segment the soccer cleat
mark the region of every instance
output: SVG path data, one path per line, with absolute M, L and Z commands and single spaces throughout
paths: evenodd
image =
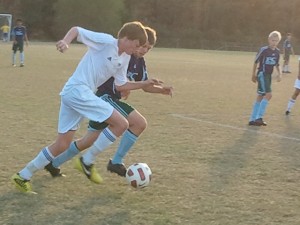
M 248 125 L 251 126 L 256 126 L 256 125 L 255 121 L 249 121 Z
M 113 164 L 111 159 L 110 159 L 107 165 L 107 170 L 113 173 L 115 173 L 119 175 L 120 176 L 125 177 L 126 175 L 127 168 L 126 168 L 124 164 Z
M 24 67 L 25 66 L 22 62 L 20 65 L 20 67 Z
M 256 126 L 267 126 L 267 123 L 265 121 L 264 122 L 262 118 L 258 118 L 260 119 L 256 119 L 255 122 Z
M 97 171 L 94 165 L 93 164 L 89 165 L 90 166 L 84 164 L 83 159 L 81 156 L 80 158 L 76 158 L 74 161 L 74 168 L 85 174 L 89 180 L 91 180 L 93 182 L 98 184 L 102 182 L 103 180 L 99 173 Z
M 12 64 L 13 67 L 16 67 L 16 64 Z
M 53 178 L 58 177 L 65 177 L 65 174 L 64 174 L 60 172 L 60 168 L 57 168 L 53 166 L 51 162 L 45 166 L 44 169 L 50 173 Z
M 28 193 L 34 193 L 36 192 L 32 192 L 32 188 L 29 180 L 24 179 L 17 173 L 15 174 L 11 177 L 12 184 L 13 183 L 16 187 L 16 188 L 20 190 L 21 192 Z
M 289 115 L 290 113 L 291 112 L 287 110 L 285 113 L 285 115 Z

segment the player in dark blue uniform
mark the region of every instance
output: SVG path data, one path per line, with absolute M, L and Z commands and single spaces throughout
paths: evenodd
M 27 34 L 26 27 L 22 25 L 23 23 L 21 19 L 17 19 L 16 24 L 17 22 L 17 26 L 14 27 L 12 31 L 13 37 L 13 48 L 12 46 L 13 53 L 12 60 L 12 64 L 15 68 L 16 64 L 16 53 L 19 49 L 20 53 L 20 66 L 23 67 L 24 65 L 24 39 L 28 47 L 28 39 Z
M 129 129 L 125 131 L 120 142 L 120 144 L 113 158 L 108 162 L 107 169 L 112 172 L 116 173 L 121 176 L 125 176 L 126 168 L 122 161 L 124 157 L 137 140 L 140 135 L 145 129 L 147 125 L 146 119 L 135 109 L 127 103 L 121 100 L 121 98 L 127 98 L 129 94 L 128 92 L 121 93 L 115 90 L 113 77 L 108 80 L 108 81 L 98 88 L 96 95 L 113 105 L 129 122 Z M 104 122 L 102 123 L 91 121 L 89 123 L 89 130 L 85 137 L 73 142 L 68 150 L 63 153 L 53 160 L 52 164 L 47 165 L 45 169 L 49 171 L 53 177 L 62 175 L 60 172 L 59 166 L 85 149 L 90 148 L 82 155 L 81 160 L 86 166 L 89 166 L 94 163 L 96 155 L 97 155 L 114 142 L 114 140 L 107 141 L 107 139 L 103 138 L 103 133 L 100 134 L 97 140 L 93 143 L 90 142 L 89 137 L 95 132 L 99 132 L 109 125 Z M 143 46 L 132 56 L 128 66 L 127 75 L 128 79 L 132 81 L 143 81 L 148 79 L 148 76 L 145 62 L 143 56 L 155 45 L 156 39 L 156 34 L 153 29 L 146 27 L 146 31 L 148 35 L 148 42 Z M 166 95 L 172 95 L 173 88 L 166 86 L 153 86 L 142 90 L 152 93 L 160 93 Z
M 276 67 L 278 75 L 277 77 L 277 81 L 281 81 L 281 72 L 279 67 L 280 51 L 277 46 L 281 39 L 281 35 L 278 31 L 274 31 L 270 33 L 268 39 L 269 45 L 261 48 L 259 52 L 257 53 L 253 67 L 252 80 L 254 83 L 258 82 L 257 94 L 257 98 L 254 104 L 251 116 L 249 121 L 249 125 L 260 126 L 267 126 L 266 122 L 263 121 L 263 117 L 265 113 L 267 106 L 269 102 L 272 97 L 271 83 L 272 79 L 273 68 Z M 256 69 L 258 65 L 258 70 Z
M 291 73 L 289 67 L 290 55 L 293 54 L 294 56 L 294 51 L 292 46 L 291 39 L 292 36 L 291 33 L 287 33 L 287 36 L 283 44 L 283 56 L 284 61 L 283 66 L 282 73 Z

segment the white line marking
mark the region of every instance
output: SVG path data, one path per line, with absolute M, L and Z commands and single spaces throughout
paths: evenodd
M 229 125 L 217 123 L 215 122 L 204 120 L 195 118 L 182 115 L 178 114 L 171 114 L 172 116 L 184 119 L 189 120 L 200 122 L 217 126 L 221 127 L 228 128 L 236 130 L 247 131 L 249 132 L 262 134 L 266 135 L 283 139 L 286 139 L 296 141 L 300 141 L 300 139 L 298 138 L 291 137 L 278 134 L 274 133 L 271 133 L 263 131 L 256 130 L 245 128 L 237 127 Z

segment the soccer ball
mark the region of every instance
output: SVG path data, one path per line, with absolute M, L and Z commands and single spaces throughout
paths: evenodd
M 136 163 L 128 167 L 128 168 L 126 172 L 126 179 L 129 184 L 133 187 L 138 189 L 143 188 L 149 185 L 151 178 L 152 173 L 150 168 L 149 167 L 146 163 Z

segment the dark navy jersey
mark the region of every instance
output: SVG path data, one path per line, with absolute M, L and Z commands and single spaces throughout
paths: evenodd
M 15 40 L 19 42 L 22 42 L 23 41 L 26 34 L 26 28 L 25 26 L 21 26 L 19 27 L 17 26 L 13 28 L 13 35 L 15 36 Z
M 148 78 L 145 61 L 143 57 L 142 58 L 138 58 L 132 55 L 128 66 L 127 72 L 127 76 L 128 80 L 133 81 L 144 81 L 148 79 Z M 99 87 L 98 86 L 98 90 L 96 94 L 97 96 L 101 96 L 105 94 L 107 94 L 116 99 L 121 99 L 121 94 L 115 89 L 114 82 L 114 78 L 112 77 Z
M 255 59 L 255 63 L 259 63 L 258 72 L 263 72 L 267 74 L 272 74 L 274 66 L 278 66 L 279 64 L 280 54 L 280 50 L 277 48 L 276 47 L 273 51 L 269 46 L 265 46 L 264 48 L 263 46 L 257 54 Z
M 286 53 L 291 53 L 292 45 L 290 40 L 286 39 L 283 44 L 283 48 L 284 48 Z

